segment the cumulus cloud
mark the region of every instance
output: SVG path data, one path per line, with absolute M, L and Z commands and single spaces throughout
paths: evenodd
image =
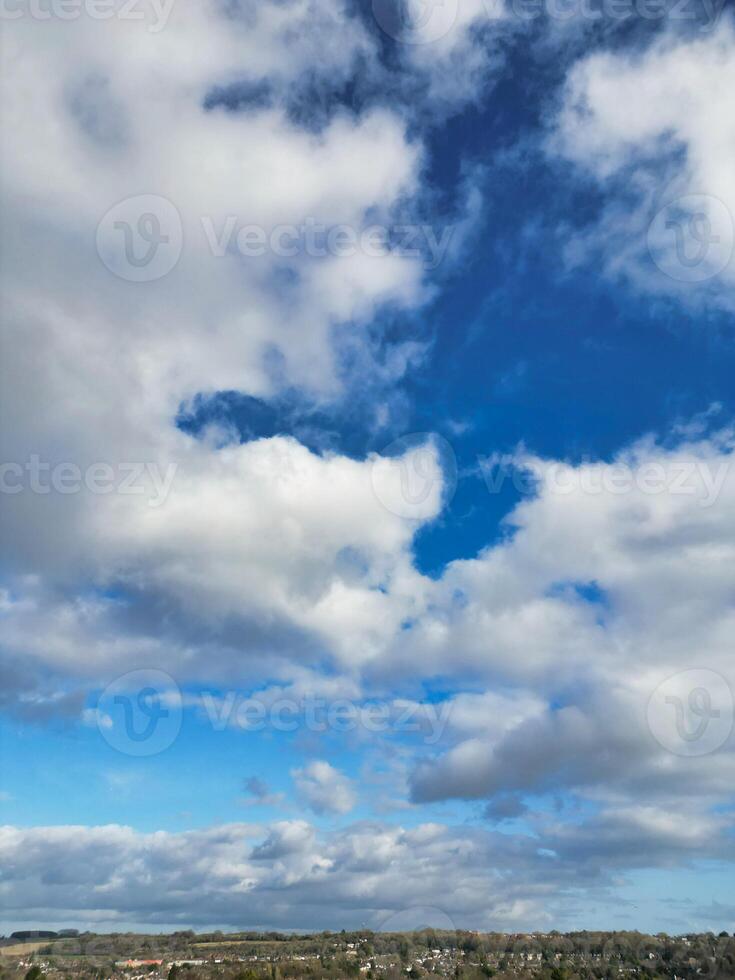
M 151 509 L 141 497 L 121 495 L 88 498 L 90 507 L 82 507 L 76 540 L 69 546 L 84 565 L 96 568 L 101 586 L 113 582 L 118 593 L 67 597 L 36 580 L 17 578 L 8 599 L 4 621 L 6 650 L 20 661 L 25 656 L 69 673 L 104 675 L 144 659 L 180 676 L 181 651 L 199 633 L 202 653 L 192 661 L 188 676 L 215 669 L 219 657 L 226 675 L 235 664 L 233 649 L 246 647 L 259 657 L 263 674 L 283 656 L 307 665 L 328 652 L 350 669 L 381 653 L 411 603 L 410 583 L 416 576 L 408 551 L 417 523 L 390 512 L 376 495 L 372 482 L 372 462 L 312 453 L 291 438 L 273 438 L 212 451 L 191 440 L 165 506 Z M 175 604 L 180 614 L 166 626 L 166 640 L 155 630 L 163 605 Z M 423 510 L 439 507 L 438 489 Z M 35 639 L 29 644 L 27 634 L 31 620 Z M 199 595 L 195 608 L 190 604 L 192 590 Z
M 705 858 L 713 853 L 711 842 L 717 841 L 717 855 L 720 859 L 733 860 L 733 845 L 729 836 L 732 826 L 731 818 L 720 815 L 701 815 L 692 808 L 684 805 L 674 812 L 667 808 L 632 805 L 628 807 L 612 807 L 584 823 L 567 825 L 549 833 L 549 844 L 560 857 L 573 860 L 581 866 L 630 868 L 674 864 L 679 860 L 691 861 L 697 858 Z
M 1 888 L 5 913 L 10 918 L 19 913 L 53 923 L 68 919 L 93 921 L 99 929 L 114 929 L 123 923 L 166 926 L 260 925 L 319 928 L 325 915 L 334 926 L 379 928 L 394 916 L 430 906 L 441 913 L 442 921 L 480 928 L 521 929 L 563 923 L 576 904 L 575 891 L 582 884 L 602 895 L 611 882 L 600 865 L 603 861 L 618 869 L 665 864 L 693 848 L 704 858 L 723 846 L 724 822 L 643 809 L 618 809 L 575 828 L 584 849 L 584 867 L 577 864 L 571 832 L 552 828 L 539 837 L 502 835 L 485 829 L 424 824 L 411 828 L 373 823 L 354 824 L 337 832 L 319 833 L 305 821 L 280 822 L 269 827 L 236 823 L 197 831 L 143 834 L 122 826 L 1 828 L 0 843 L 4 874 Z
M 112 530 L 114 555 L 129 550 L 138 582 L 157 598 L 147 610 L 142 596 L 60 601 L 26 582 L 26 598 L 6 597 L 4 627 L 16 691 L 38 681 L 28 662 L 41 663 L 52 682 L 76 677 L 78 686 L 108 672 L 139 664 L 141 656 L 187 682 L 214 672 L 233 679 L 246 667 L 237 644 L 245 635 L 270 657 L 260 666 L 294 678 L 292 661 L 315 671 L 326 648 L 343 672 L 330 689 L 337 697 L 393 688 L 420 669 L 422 677 L 451 676 L 455 685 L 483 685 L 484 692 L 453 693 L 436 719 L 415 715 L 424 747 L 407 774 L 415 802 L 452 798 L 481 799 L 567 790 L 593 798 L 606 793 L 628 800 L 675 801 L 684 785 L 695 787 L 705 809 L 727 798 L 733 745 L 731 730 L 701 758 L 671 752 L 662 724 L 676 744 L 675 715 L 666 706 L 651 714 L 651 694 L 670 676 L 682 674 L 682 689 L 672 692 L 687 706 L 686 670 L 694 665 L 708 669 L 714 706 L 725 723 L 732 690 L 730 572 L 735 554 L 733 434 L 727 429 L 708 437 L 697 431 L 666 446 L 646 438 L 611 461 L 574 465 L 519 453 L 511 463 L 532 473 L 537 490 L 508 516 L 509 537 L 470 560 L 453 562 L 437 580 L 420 575 L 409 560 L 415 521 L 395 516 L 375 498 L 366 463 L 315 455 L 290 440 L 266 440 L 220 451 L 259 460 L 248 471 L 266 473 L 262 493 L 254 480 L 232 483 L 233 507 L 214 495 L 205 520 L 175 499 L 160 519 L 154 511 L 143 537 L 119 519 Z M 295 777 L 305 797 L 319 811 L 346 812 L 352 796 L 328 764 L 312 764 Z M 153 632 L 161 599 L 177 600 L 182 614 L 164 640 Z M 271 469 L 276 449 L 299 467 L 299 478 L 273 479 Z M 221 489 L 231 463 L 202 480 L 195 496 L 206 501 L 205 486 Z M 268 508 L 284 501 L 295 525 L 267 524 Z M 290 691 L 319 690 L 318 673 L 307 672 Z M 56 703 L 27 693 L 21 703 L 48 711 Z M 202 633 L 202 624 L 223 617 L 227 628 Z M 192 590 L 200 597 L 195 612 L 185 610 Z M 314 473 L 314 498 L 306 496 L 310 472 Z M 362 500 L 367 519 L 353 521 Z M 242 525 L 242 538 L 231 539 L 233 528 Z M 284 533 L 282 550 L 270 547 Z
M 301 769 L 292 770 L 292 775 L 298 792 L 302 799 L 315 814 L 344 814 L 353 809 L 356 803 L 356 794 L 350 779 L 325 760 L 314 760 Z
M 505 61 L 503 44 L 521 24 L 511 18 L 507 5 L 501 0 L 463 0 L 435 6 L 428 11 L 419 0 L 406 0 L 395 3 L 390 0 L 376 0 L 374 5 L 380 25 L 403 42 L 401 53 L 406 63 L 426 88 L 425 105 L 434 112 L 450 112 L 478 99 L 502 74 Z
M 504 821 L 513 819 L 521 816 L 527 812 L 528 808 L 518 796 L 510 795 L 506 795 L 497 798 L 489 802 L 484 811 L 484 816 L 490 821 L 499 823 Z
M 730 569 L 734 554 L 732 435 L 727 431 L 717 437 L 666 449 L 647 439 L 612 462 L 570 466 L 521 455 L 515 462 L 530 468 L 538 480 L 538 494 L 519 505 L 509 520 L 515 529 L 512 537 L 469 561 L 454 562 L 431 588 L 430 607 L 403 641 L 401 655 L 436 663 L 463 659 L 465 669 L 490 680 L 500 690 L 532 689 L 536 695 L 496 700 L 498 721 L 488 701 L 487 720 L 467 708 L 483 704 L 476 696 L 464 705 L 452 734 L 454 745 L 437 760 L 421 760 L 412 776 L 413 799 L 482 798 L 508 792 L 545 793 L 557 788 L 622 794 L 629 799 L 677 798 L 683 785 L 695 785 L 704 802 L 727 799 L 727 771 L 732 763 L 732 695 Z M 687 669 L 705 667 L 716 711 L 723 711 L 718 749 L 694 758 L 676 754 L 676 718 L 671 704 L 666 719 L 649 705 L 653 692 L 672 675 L 681 676 L 681 689 L 670 693 L 686 705 Z M 716 472 L 721 474 L 716 501 L 706 489 Z M 693 713 L 685 722 L 696 729 Z
M 572 234 L 566 255 L 572 264 L 583 263 L 590 255 L 601 259 L 609 275 L 627 277 L 637 288 L 656 293 L 668 293 L 690 302 L 704 301 L 732 310 L 735 282 L 735 198 L 730 174 L 735 137 L 729 94 L 735 84 L 735 29 L 732 18 L 724 15 L 716 29 L 707 33 L 666 32 L 642 50 L 599 51 L 581 59 L 569 73 L 550 147 L 575 164 L 606 193 L 597 228 Z
M 248 795 L 243 802 L 247 805 L 270 806 L 279 806 L 283 804 L 285 800 L 285 795 L 281 793 L 273 793 L 270 788 L 267 782 L 257 776 L 250 776 L 244 780 L 244 788 Z
M 24 90 L 33 112 L 11 113 L 7 194 L 18 260 L 9 272 L 8 414 L 19 423 L 5 429 L 5 458 L 23 463 L 34 453 L 51 462 L 71 459 L 83 472 L 103 461 L 150 462 L 136 494 L 21 494 L 6 497 L 9 604 L 4 629 L 13 673 L 22 689 L 29 674 L 21 659 L 43 662 L 44 669 L 102 678 L 131 663 L 154 661 L 172 668 L 184 658 L 196 677 L 197 662 L 221 663 L 224 673 L 241 655 L 233 650 L 255 651 L 266 666 L 284 656 L 312 664 L 326 651 L 342 668 L 368 670 L 375 679 L 419 659 L 429 670 L 539 677 L 563 644 L 566 663 L 574 670 L 589 646 L 610 648 L 597 611 L 561 582 L 601 581 L 615 571 L 602 545 L 588 551 L 589 534 L 608 526 L 611 547 L 651 534 L 637 513 L 682 532 L 680 518 L 715 539 L 723 509 L 683 514 L 689 497 L 673 503 L 640 495 L 584 500 L 585 535 L 566 518 L 581 498 L 546 495 L 518 510 L 512 521 L 534 518 L 508 545 L 451 566 L 438 583 L 424 579 L 412 568 L 410 550 L 419 524 L 436 518 L 442 504 L 442 470 L 429 447 L 421 456 L 434 468 L 420 508 L 406 498 L 403 476 L 414 471 L 413 459 L 357 462 L 334 454 L 319 455 L 288 438 L 224 444 L 183 434 L 173 424 L 180 405 L 197 394 L 227 387 L 266 395 L 278 386 L 295 381 L 313 390 L 331 390 L 339 383 L 331 345 L 335 324 L 368 319 L 377 304 L 398 299 L 410 306 L 422 302 L 422 270 L 406 258 L 295 260 L 281 290 L 272 289 L 279 262 L 244 261 L 237 254 L 208 255 L 201 217 L 212 218 L 213 228 L 241 215 L 269 230 L 281 220 L 309 214 L 328 224 L 390 214 L 420 183 L 421 147 L 408 134 L 405 120 L 378 107 L 358 117 L 338 113 L 319 133 L 298 126 L 288 115 L 283 98 L 233 113 L 225 104 L 207 108 L 206 93 L 239 79 L 244 62 L 254 79 L 295 77 L 313 55 L 314 36 L 332 29 L 327 11 L 302 3 L 289 12 L 308 19 L 313 31 L 296 32 L 295 56 L 283 54 L 287 29 L 282 7 L 266 5 L 246 27 L 214 6 L 207 14 L 175 9 L 159 41 L 174 53 L 196 49 L 196 59 L 170 58 L 162 69 L 155 35 L 128 23 L 104 32 L 105 25 L 80 20 L 66 40 L 74 46 L 74 59 L 54 43 L 60 23 L 20 23 L 14 34 L 9 87 Z M 179 265 L 161 282 L 138 285 L 115 278 L 90 252 L 98 219 L 125 194 L 143 189 L 168 196 L 180 211 L 187 243 Z M 616 127 L 612 92 L 621 75 L 612 55 L 596 55 L 576 68 L 560 126 L 563 150 L 606 179 L 635 149 L 622 146 Z M 718 72 L 728 72 L 729 28 L 690 45 L 661 44 L 634 63 L 641 99 L 636 144 L 657 144 L 655 119 L 703 146 L 712 136 L 656 109 L 660 82 L 686 55 L 695 75 L 699 60 L 714 52 Z M 54 139 L 59 164 L 52 189 L 40 164 L 22 167 L 42 126 Z M 343 14 L 350 43 L 328 68 L 343 74 L 371 43 L 361 22 Z M 548 532 L 542 524 L 563 517 L 569 558 L 552 570 L 544 554 Z M 462 32 L 484 15 L 468 7 L 444 46 L 458 45 Z M 19 418 L 14 407 L 30 389 L 39 394 Z M 572 128 L 575 106 L 590 103 L 582 127 Z M 52 63 L 55 86 L 45 85 L 40 67 Z M 89 74 L 105 52 L 105 79 Z M 720 171 L 701 148 L 691 158 Z M 17 201 L 36 201 L 38 218 Z M 680 591 L 689 592 L 686 569 L 681 569 Z M 272 373 L 273 350 L 280 352 L 278 373 Z M 241 178 L 268 173 L 267 183 Z M 144 45 L 127 43 L 137 29 Z
M 548 711 L 543 717 L 527 721 L 496 742 L 480 738 L 465 739 L 437 760 L 420 762 L 412 777 L 413 798 L 420 802 L 451 797 L 478 798 L 501 796 L 508 791 L 542 794 L 565 790 L 631 799 L 677 799 L 684 784 L 698 793 L 703 803 L 728 799 L 728 781 L 735 745 L 725 729 L 726 744 L 718 754 L 704 759 L 672 756 L 653 736 L 647 725 L 645 698 L 613 689 L 597 692 L 588 700 L 580 696 L 576 705 Z M 727 712 L 727 692 L 723 692 L 722 709 Z
M 395 253 L 312 256 L 307 248 L 246 258 L 236 244 L 242 226 L 257 227 L 268 239 L 283 223 L 363 230 L 405 214 L 422 186 L 423 152 L 401 114 L 376 104 L 359 114 L 336 109 L 317 130 L 293 116 L 288 93 L 308 75 L 335 90 L 375 46 L 363 23 L 350 9 L 308 0 L 291 4 L 235 5 L 212 2 L 190 10 L 176 4 L 163 30 L 148 21 L 22 18 L 14 23 L 5 66 L 4 230 L 9 237 L 1 411 L 15 422 L 3 429 L 2 455 L 10 491 L 4 497 L 5 650 L 13 689 L 35 699 L 32 663 L 43 664 L 51 686 L 109 675 L 134 663 L 232 662 L 251 649 L 267 673 L 283 655 L 306 664 L 327 653 L 343 661 L 371 659 L 402 613 L 386 596 L 390 582 L 410 582 L 412 528 L 380 500 L 371 483 L 372 463 L 310 450 L 287 436 L 240 445 L 229 431 L 196 439 L 176 427 L 178 412 L 196 398 L 231 389 L 267 398 L 295 386 L 315 399 L 344 398 L 340 346 L 346 336 L 366 382 L 382 372 L 391 383 L 404 372 L 421 345 L 400 338 L 388 353 L 367 328 L 380 308 L 418 309 L 428 295 L 421 259 Z M 149 282 L 130 282 L 124 266 L 108 268 L 110 249 L 121 255 L 121 231 L 152 223 L 171 240 L 170 214 L 181 225 L 182 253 L 168 274 Z M 233 93 L 267 82 L 269 99 L 238 102 Z M 78 490 L 48 490 L 48 480 L 70 469 Z M 418 518 L 428 522 L 439 512 L 440 479 Z M 34 464 L 46 480 L 46 489 L 28 486 Z M 22 638 L 32 620 L 37 643 Z M 55 160 L 51 179 L 43 158 Z M 113 474 L 99 490 L 100 472 Z M 145 214 L 134 211 L 143 194 Z

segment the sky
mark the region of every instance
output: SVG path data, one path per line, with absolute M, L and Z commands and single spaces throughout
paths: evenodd
M 735 179 L 735 13 L 719 0 L 4 0 L 2 126 L 3 265 L 0 637 L 4 681 L 0 698 L 0 930 L 73 927 L 92 930 L 413 928 L 426 925 L 501 931 L 616 929 L 671 932 L 735 930 L 735 574 Z

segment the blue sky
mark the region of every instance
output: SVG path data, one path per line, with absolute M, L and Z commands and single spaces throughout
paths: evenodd
M 735 348 L 734 19 L 722 6 L 631 3 L 624 19 L 618 7 L 487 2 L 325 4 L 320 1 L 140 4 L 133 20 L 120 4 L 106 20 L 82 2 L 75 18 L 38 18 L 26 7 L 7 25 L 18 58 L 4 84 L 31 109 L 10 116 L 3 196 L 8 228 L 3 382 L 3 531 L 0 638 L 6 680 L 0 724 L 4 928 L 375 928 L 428 905 L 459 928 L 506 930 L 597 928 L 733 931 L 733 559 L 735 555 Z

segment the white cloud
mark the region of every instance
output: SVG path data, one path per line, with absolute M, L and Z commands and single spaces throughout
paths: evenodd
M 302 769 L 291 770 L 298 793 L 307 805 L 317 814 L 345 814 L 354 808 L 357 799 L 351 780 L 325 760 L 314 760 Z
M 648 702 L 659 683 L 693 665 L 708 669 L 733 691 L 731 573 L 735 556 L 735 478 L 732 434 L 725 430 L 666 448 L 647 438 L 609 461 L 574 465 L 519 453 L 512 462 L 535 473 L 540 487 L 508 517 L 514 533 L 473 559 L 453 562 L 438 580 L 419 575 L 409 560 L 413 525 L 387 511 L 371 491 L 370 464 L 313 454 L 289 439 L 266 440 L 221 450 L 222 469 L 197 470 L 197 481 L 178 498 L 175 487 L 165 508 L 134 508 L 131 522 L 123 497 L 114 501 L 115 520 L 100 524 L 94 539 L 105 564 L 117 561 L 117 580 L 130 588 L 135 600 L 104 597 L 60 601 L 37 583 L 24 582 L 25 595 L 7 599 L 4 620 L 5 644 L 15 665 L 7 690 L 26 690 L 21 710 L 29 716 L 82 709 L 79 692 L 60 699 L 58 690 L 87 684 L 145 662 L 170 671 L 182 685 L 197 679 L 282 676 L 288 691 L 328 691 L 317 676 L 327 650 L 335 666 L 334 697 L 353 697 L 436 675 L 486 692 L 456 695 L 448 701 L 412 776 L 413 795 L 420 800 L 545 792 L 561 788 L 592 795 L 607 791 L 625 799 L 676 800 L 685 786 L 696 786 L 704 808 L 726 797 L 733 741 L 727 737 L 703 758 L 678 757 L 660 743 L 660 719 L 647 719 Z M 173 602 L 180 613 L 160 631 L 159 603 L 167 610 Z M 276 464 L 283 455 L 289 464 L 284 475 Z M 57 687 L 40 695 L 38 683 Z M 240 466 L 248 479 L 232 476 Z
M 278 438 L 240 446 L 193 439 L 174 426 L 178 410 L 196 395 L 231 389 L 265 397 L 295 385 L 317 398 L 341 397 L 340 335 L 349 335 L 367 382 L 373 370 L 393 382 L 418 353 L 403 339 L 376 365 L 365 327 L 385 303 L 414 310 L 427 297 L 421 260 L 390 255 L 343 258 L 214 256 L 201 221 L 206 218 L 218 233 L 230 218 L 268 230 L 281 223 L 345 224 L 359 230 L 410 206 L 421 185 L 422 151 L 399 114 L 377 107 L 355 116 L 337 111 L 317 132 L 292 120 L 286 88 L 308 73 L 337 88 L 372 44 L 360 20 L 331 4 L 301 0 L 233 12 L 232 4 L 175 5 L 165 29 L 156 32 L 143 22 L 20 18 L 14 25 L 4 65 L 4 199 L 8 250 L 2 415 L 15 421 L 3 430 L 2 458 L 23 469 L 35 456 L 45 466 L 72 465 L 87 476 L 100 466 L 150 464 L 135 493 L 4 494 L 7 505 L 5 567 L 10 595 L 5 639 L 19 688 L 34 661 L 71 676 L 107 674 L 132 662 L 190 659 L 191 623 L 237 622 L 234 634 L 214 640 L 216 646 L 254 648 L 264 664 L 288 647 L 303 661 L 323 642 L 342 660 L 369 659 L 382 645 L 393 616 L 383 595 L 388 580 L 411 577 L 408 553 L 412 530 L 381 506 L 370 485 L 371 464 L 311 453 L 293 439 Z M 180 261 L 165 278 L 144 284 L 116 278 L 94 252 L 98 222 L 116 202 L 143 194 L 166 197 L 181 216 L 184 244 Z M 242 112 L 204 107 L 208 94 L 266 81 L 273 99 Z M 159 611 L 170 601 L 181 608 L 173 636 L 160 639 Z M 158 508 L 151 474 L 176 473 L 169 494 Z M 364 623 L 359 645 L 342 630 L 345 619 Z M 40 631 L 30 651 L 21 636 L 31 619 Z M 108 598 L 121 585 L 140 602 Z M 439 507 L 432 497 L 423 516 L 428 520 Z
M 417 25 L 409 29 L 401 46 L 404 59 L 427 89 L 424 94 L 425 104 L 437 110 L 452 111 L 478 99 L 480 95 L 501 76 L 505 61 L 502 43 L 512 32 L 526 24 L 514 22 L 502 0 L 454 0 L 428 8 L 418 0 L 406 0 L 404 19 L 408 25 Z M 374 9 L 401 6 L 382 0 L 375 0 Z
M 244 805 L 251 806 L 282 806 L 285 801 L 285 794 L 281 793 L 273 793 L 270 789 L 269 785 L 263 780 L 256 776 L 250 776 L 245 781 L 244 787 L 249 796 L 242 800 Z
M 685 36 L 673 32 L 665 34 L 643 51 L 598 51 L 578 61 L 569 74 L 551 145 L 553 151 L 574 162 L 606 191 L 607 198 L 597 229 L 575 236 L 568 248 L 568 258 L 576 264 L 600 256 L 609 275 L 626 275 L 639 288 L 692 301 L 705 300 L 732 309 L 735 283 L 735 196 L 731 174 L 735 135 L 730 94 L 735 86 L 735 31 L 732 18 L 724 15 L 716 31 Z
M 564 924 L 579 905 L 576 896 L 581 886 L 603 898 L 611 881 L 594 861 L 603 858 L 618 870 L 647 863 L 662 866 L 695 848 L 700 857 L 726 853 L 724 820 L 691 819 L 689 811 L 674 815 L 643 808 L 615 809 L 573 829 L 585 856 L 578 871 L 571 831 L 550 825 L 538 837 L 505 835 L 472 826 L 452 828 L 427 823 L 411 828 L 374 823 L 355 824 L 333 833 L 319 833 L 304 820 L 284 821 L 269 826 L 233 824 L 180 833 L 139 833 L 124 826 L 0 828 L 0 850 L 4 871 L 2 893 L 5 916 L 55 922 L 88 920 L 101 929 L 120 929 L 126 924 L 174 927 L 238 926 L 319 928 L 325 917 L 335 926 L 379 928 L 393 918 L 430 905 L 441 918 L 437 925 L 518 930 Z M 539 846 L 557 856 L 540 860 Z

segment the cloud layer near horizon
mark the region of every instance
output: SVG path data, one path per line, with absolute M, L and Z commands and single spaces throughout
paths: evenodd
M 722 821 L 644 808 L 616 808 L 604 814 L 580 834 L 552 825 L 536 839 L 523 835 L 511 836 L 479 828 L 454 828 L 428 823 L 409 829 L 368 822 L 325 833 L 300 820 L 278 822 L 267 829 L 254 824 L 226 825 L 202 831 L 143 834 L 123 826 L 34 828 L 27 831 L 0 827 L 0 852 L 5 870 L 1 890 L 6 918 L 25 916 L 50 922 L 83 921 L 93 923 L 97 931 L 114 931 L 127 922 L 144 920 L 149 926 L 186 927 L 234 926 L 244 922 L 279 927 L 322 928 L 324 921 L 387 929 L 393 916 L 424 909 L 435 925 L 516 930 L 545 925 L 575 911 L 580 887 L 602 900 L 613 881 L 606 867 L 654 867 L 667 864 L 672 855 L 731 856 L 731 843 L 723 852 Z

